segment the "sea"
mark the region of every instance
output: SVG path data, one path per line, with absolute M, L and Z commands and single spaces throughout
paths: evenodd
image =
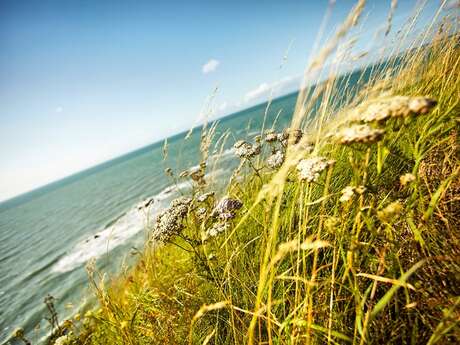
M 11 335 L 15 328 L 22 327 L 28 339 L 34 344 L 44 343 L 51 328 L 46 318 L 50 316 L 43 299 L 48 295 L 54 296 L 59 322 L 69 318 L 95 303 L 89 286 L 85 263 L 95 258 L 97 269 L 109 275 L 116 275 L 120 269 L 133 263 L 147 236 L 146 223 L 168 205 L 172 199 L 186 193 L 191 187 L 190 182 L 172 178 L 165 173 L 165 168 L 171 168 L 177 175 L 180 171 L 196 166 L 200 161 L 200 139 L 202 128 L 198 127 L 189 132 L 181 133 L 167 139 L 167 155 L 165 160 L 163 155 L 164 140 L 160 141 L 10 200 L 0 204 L 0 344 L 10 344 Z M 267 113 L 267 103 L 260 104 L 218 120 L 214 137 L 218 147 L 211 146 L 208 160 L 211 167 L 205 179 L 214 185 L 224 184 L 232 170 L 239 162 L 232 149 L 234 142 L 240 139 L 250 139 L 260 133 L 265 117 L 265 128 L 275 125 L 278 130 L 289 125 L 298 93 L 292 93 L 272 101 Z M 225 134 L 227 141 L 216 140 Z M 149 199 L 150 205 L 143 207 Z

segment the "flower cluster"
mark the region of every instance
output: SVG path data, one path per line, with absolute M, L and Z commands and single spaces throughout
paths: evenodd
M 207 209 L 205 207 L 201 207 L 197 209 L 195 215 L 196 213 L 197 218 L 200 220 L 204 220 L 206 218 L 207 214 Z
M 247 142 L 243 140 L 238 140 L 234 145 L 235 153 L 238 157 L 248 159 L 256 156 L 260 154 L 261 152 L 261 146 L 259 143 L 253 144 Z
M 180 234 L 184 227 L 183 222 L 188 213 L 192 198 L 180 197 L 171 202 L 171 206 L 159 214 L 153 227 L 151 236 L 152 240 L 165 242 L 175 235 Z
M 297 164 L 297 169 L 299 173 L 299 177 L 302 181 L 313 182 L 317 181 L 322 171 L 323 171 L 328 167 L 334 164 L 336 162 L 333 160 L 329 160 L 323 157 L 311 157 L 313 158 L 303 159 Z
M 272 169 L 275 169 L 280 167 L 283 163 L 285 158 L 285 154 L 280 150 L 277 150 L 277 151 L 268 157 L 266 163 L 267 161 L 267 166 Z
M 215 223 L 212 227 L 207 230 L 203 238 L 204 241 L 217 236 L 221 233 L 226 231 L 230 226 L 230 224 L 226 222 L 217 222 L 219 223 Z
M 401 186 L 404 186 L 412 182 L 416 179 L 414 175 L 410 173 L 406 173 L 406 174 L 400 176 L 400 182 Z
M 350 201 L 353 197 L 355 193 L 359 194 L 363 194 L 366 190 L 367 189 L 363 186 L 357 186 L 359 187 L 351 186 L 346 186 L 341 192 L 342 194 L 340 198 L 339 199 L 340 202 L 346 202 Z
M 241 208 L 243 204 L 238 200 L 227 197 L 223 197 L 218 203 L 215 207 L 211 216 L 219 218 L 219 221 L 206 231 L 204 235 L 204 240 L 214 237 L 223 232 L 230 227 L 229 220 L 233 219 L 236 215 L 236 211 Z
M 272 130 L 268 130 L 265 135 L 265 136 L 264 140 L 269 143 L 272 143 L 277 141 L 278 140 L 278 136 L 276 132 Z
M 71 344 L 73 338 L 71 333 L 68 334 L 64 335 L 63 335 L 56 339 L 54 343 L 54 345 L 67 345 Z
M 223 197 L 218 203 L 214 209 L 213 213 L 218 216 L 222 214 L 229 213 L 233 213 L 237 210 L 241 208 L 243 204 L 239 200 L 230 198 L 228 197 Z
M 382 139 L 385 132 L 385 129 L 376 129 L 369 126 L 365 124 L 363 125 L 355 124 L 341 130 L 336 136 L 340 144 L 363 143 L 368 143 L 366 144 L 374 143 Z
M 379 101 L 370 105 L 360 116 L 360 120 L 366 122 L 381 122 L 386 120 L 389 118 L 405 117 L 429 113 L 428 112 L 438 103 L 432 98 L 420 96 L 416 97 L 400 96 L 395 96 L 388 99 Z

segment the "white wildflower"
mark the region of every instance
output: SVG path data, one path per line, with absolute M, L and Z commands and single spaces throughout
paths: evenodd
M 360 116 L 360 120 L 367 122 L 381 122 L 391 117 L 395 118 L 400 117 L 405 117 L 429 113 L 428 112 L 438 103 L 435 100 L 428 97 L 420 96 L 413 97 L 403 96 L 395 96 L 387 99 L 378 101 L 369 105 Z
M 215 224 L 205 232 L 203 240 L 205 241 L 209 239 L 210 238 L 218 236 L 221 233 L 226 231 L 230 226 L 228 223 L 224 222 L 220 222 Z
M 231 212 L 222 212 L 224 213 L 219 213 L 218 215 L 219 219 L 224 220 L 222 221 L 227 221 L 234 218 L 236 216 L 235 213 Z
M 400 183 L 403 187 L 404 186 L 412 182 L 416 179 L 414 175 L 410 173 L 403 174 L 405 175 L 400 176 Z
M 71 340 L 72 340 L 71 335 L 72 334 L 66 334 L 68 335 L 63 335 L 56 339 L 54 343 L 54 345 L 66 345 L 70 344 Z
M 265 137 L 265 141 L 271 143 L 269 142 L 274 142 L 278 140 L 278 136 L 277 135 L 273 130 L 270 130 L 266 132 Z
M 274 169 L 278 168 L 283 164 L 285 157 L 284 153 L 280 150 L 277 150 L 276 152 L 271 155 L 267 158 L 267 164 L 270 168 Z
M 216 206 L 215 208 L 215 212 L 219 214 L 224 213 L 232 212 L 237 210 L 241 208 L 243 204 L 239 200 L 230 198 L 228 197 L 223 197 Z
M 261 148 L 260 144 L 257 144 L 253 145 L 247 142 L 241 140 L 234 144 L 234 146 L 236 155 L 241 158 L 251 158 L 261 153 Z
M 352 126 L 342 129 L 337 135 L 338 140 L 340 144 L 363 143 L 373 143 L 378 141 L 382 139 L 385 132 L 385 130 L 381 129 L 375 129 L 367 125 L 352 125 Z
M 172 201 L 170 207 L 166 209 L 159 214 L 153 227 L 151 236 L 152 240 L 165 241 L 169 240 L 173 236 L 178 234 L 182 231 L 184 227 L 183 222 L 189 210 L 192 199 L 185 197 L 181 197 Z
M 342 194 L 340 198 L 339 199 L 340 202 L 347 202 L 351 200 L 354 194 L 354 192 L 355 188 L 351 186 L 347 186 L 342 190 Z
M 355 193 L 360 195 L 364 193 L 366 190 L 367 189 L 363 186 L 357 186 L 359 187 L 351 186 L 346 186 L 341 192 L 342 194 L 340 198 L 339 199 L 340 202 L 347 202 L 351 200 Z
M 196 210 L 196 214 L 197 218 L 201 220 L 205 219 L 207 213 L 207 209 L 205 207 L 201 207 Z
M 309 182 L 315 182 L 319 177 L 321 172 L 325 170 L 329 166 L 333 165 L 336 162 L 332 160 L 328 160 L 323 157 L 312 157 L 314 158 L 302 159 L 297 165 L 297 171 L 298 169 L 300 179 Z

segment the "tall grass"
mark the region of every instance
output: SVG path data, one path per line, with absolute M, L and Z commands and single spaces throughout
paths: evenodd
M 364 82 L 353 83 L 337 78 L 338 69 L 324 65 L 332 56 L 340 60 L 342 42 L 358 23 L 365 2 L 359 1 L 338 31 L 311 60 L 305 72 L 306 80 L 313 74 L 321 75 L 322 81 L 312 88 L 302 87 L 294 113 L 291 128 L 284 133 L 263 132 L 253 143 L 238 143 L 236 149 L 242 162 L 224 189 L 202 200 L 199 196 L 213 188 L 205 178 L 209 150 L 213 143 L 221 150 L 229 135 L 215 141 L 215 125 L 205 127 L 202 137 L 203 164 L 191 175 L 195 188 L 179 213 L 174 205 L 168 215 L 148 225 L 150 236 L 136 265 L 109 282 L 89 264 L 90 282 L 99 302 L 98 307 L 72 323 L 73 334 L 57 341 L 75 344 L 445 344 L 460 343 L 460 194 L 459 141 L 460 50 L 457 21 L 444 21 L 440 27 L 436 20 L 418 37 L 409 35 L 413 22 L 401 34 L 401 49 L 409 37 L 413 40 L 403 54 L 393 55 Z M 281 164 L 271 164 L 267 157 L 277 153 Z M 234 205 L 219 203 L 219 196 L 226 195 Z M 389 117 L 371 121 L 375 114 Z M 389 28 L 394 9 L 392 3 Z

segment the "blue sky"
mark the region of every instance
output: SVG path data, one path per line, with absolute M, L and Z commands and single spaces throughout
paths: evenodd
M 215 102 L 216 116 L 224 115 L 263 100 L 270 86 L 282 80 L 293 80 L 303 71 L 327 6 L 327 1 L 290 0 L 279 1 L 47 1 L 0 0 L 0 201 L 19 194 L 186 129 L 200 121 L 200 111 L 208 96 L 219 86 Z M 364 24 L 373 28 L 384 23 L 391 1 L 369 1 Z M 340 23 L 355 1 L 338 0 L 328 26 L 329 33 Z M 415 1 L 400 1 L 395 16 L 402 18 L 415 6 Z M 289 56 L 283 68 L 279 67 L 289 46 Z

